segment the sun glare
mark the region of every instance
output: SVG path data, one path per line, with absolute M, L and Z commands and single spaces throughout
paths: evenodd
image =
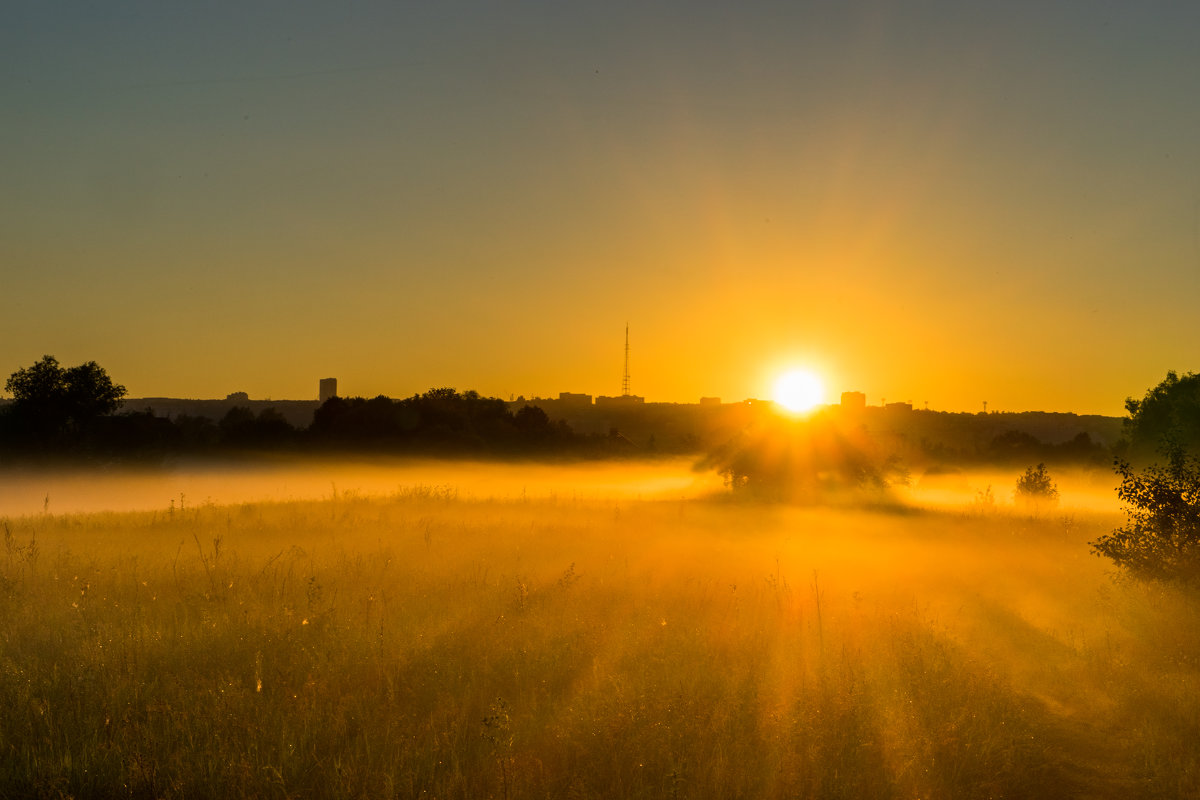
M 775 383 L 773 400 L 789 412 L 798 413 L 809 411 L 824 401 L 824 384 L 818 376 L 808 370 L 792 370 L 782 375 Z

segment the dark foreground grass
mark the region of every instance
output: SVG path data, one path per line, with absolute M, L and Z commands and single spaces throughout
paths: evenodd
M 1113 583 L 1084 543 L 1109 521 L 737 508 L 706 503 L 465 502 L 448 493 L 410 492 L 404 496 L 114 515 L 40 516 L 4 520 L 5 546 L 0 562 L 0 797 L 431 797 L 444 798 L 757 797 L 770 798 L 1181 797 L 1200 792 L 1200 616 L 1192 599 L 1163 590 Z

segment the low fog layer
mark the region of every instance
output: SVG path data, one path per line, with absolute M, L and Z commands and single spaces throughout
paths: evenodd
M 1017 480 L 1025 470 L 990 467 L 976 470 L 957 470 L 913 477 L 908 486 L 896 487 L 894 491 L 897 498 L 912 505 L 928 508 L 993 505 L 998 508 L 1014 505 Z M 1060 495 L 1058 503 L 1046 505 L 1042 512 L 1055 509 L 1106 512 L 1115 511 L 1120 507 L 1115 493 L 1119 480 L 1115 473 L 1108 468 L 1050 467 L 1049 473 Z
M 383 496 L 414 491 L 448 492 L 462 499 L 511 498 L 599 498 L 642 499 L 694 497 L 721 489 L 719 475 L 695 472 L 689 459 L 575 464 L 515 463 L 379 459 L 375 460 L 283 460 L 219 466 L 196 464 L 158 470 L 60 471 L 14 470 L 0 476 L 0 515 L 146 510 L 206 504 L 224 505 L 251 502 L 322 499 L 342 495 Z
M 442 492 L 464 499 L 510 498 L 627 499 L 693 498 L 727 491 L 716 472 L 698 472 L 687 458 L 644 461 L 611 461 L 568 464 L 476 462 L 379 458 L 372 460 L 265 460 L 253 463 L 217 465 L 196 463 L 155 470 L 15 470 L 0 474 L 0 516 L 164 509 L 209 504 L 223 505 L 253 502 L 324 499 L 341 495 L 376 497 L 416 491 Z M 962 507 L 988 503 L 1000 508 L 1012 505 L 1018 470 L 992 470 L 913 475 L 907 485 L 893 485 L 888 495 L 898 502 L 921 507 Z M 1116 510 L 1115 477 L 1109 470 L 1051 470 L 1062 497 L 1057 508 L 1108 511 Z

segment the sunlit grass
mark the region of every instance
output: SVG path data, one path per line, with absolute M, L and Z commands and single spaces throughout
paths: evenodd
M 6 796 L 435 797 L 939 797 L 1185 796 L 1200 791 L 1196 741 L 1200 741 L 1200 617 L 1194 599 L 1164 590 L 1114 582 L 1085 544 L 1113 523 L 1112 517 L 800 510 L 703 502 L 462 500 L 451 489 L 418 488 L 387 497 L 365 498 L 343 493 L 322 501 L 6 519 L 0 576 L 0 792 Z

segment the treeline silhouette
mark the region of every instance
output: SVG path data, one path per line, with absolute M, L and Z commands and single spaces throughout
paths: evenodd
M 494 453 L 603 452 L 613 449 L 611 437 L 580 436 L 563 421 L 552 421 L 541 408 L 526 405 L 513 412 L 503 400 L 481 396 L 475 391 L 459 392 L 451 388 L 437 388 L 399 401 L 381 395 L 372 399 L 332 397 L 319 407 L 307 432 L 307 440 L 316 447 L 368 449 L 451 454 Z
M 578 434 L 563 421 L 552 421 L 542 409 L 527 405 L 511 412 L 504 400 L 484 397 L 473 391 L 459 392 L 451 388 L 437 388 L 399 401 L 382 395 L 371 399 L 332 397 L 318 408 L 308 428 L 294 426 L 273 407 L 256 412 L 246 406 L 234 406 L 218 419 L 182 414 L 169 418 L 156 415 L 153 410 L 99 414 L 83 419 L 53 413 L 16 402 L 0 407 L 0 453 L 19 458 L 80 457 L 105 460 L 151 459 L 174 455 L 235 453 L 244 451 L 327 452 L 348 451 L 422 455 L 500 457 L 563 455 L 582 457 L 604 457 L 629 451 L 629 443 L 614 431 L 606 436 Z
M 4 386 L 14 399 L 0 402 L 0 455 L 9 459 L 80 458 L 98 461 L 148 459 L 178 455 L 249 451 L 314 452 L 352 451 L 475 457 L 603 457 L 633 455 L 695 455 L 711 461 L 754 465 L 771 442 L 797 444 L 792 434 L 814 437 L 822 424 L 881 457 L 873 459 L 876 471 L 891 471 L 896 462 L 915 474 L 944 465 L 1110 464 L 1116 451 L 1104 429 L 1116 420 L 1063 414 L 969 414 L 870 407 L 856 410 L 832 406 L 804 421 L 779 416 L 772 404 L 753 401 L 705 407 L 661 403 L 610 407 L 563 405 L 550 401 L 512 402 L 442 387 L 406 398 L 332 398 L 316 408 L 307 426 L 297 424 L 297 416 L 258 402 L 237 403 L 206 416 L 201 406 L 163 416 L 163 409 L 119 410 L 126 392 L 95 361 L 65 369 L 50 355 L 12 375 Z M 1194 403 L 1196 377 L 1172 375 L 1143 401 L 1131 402 L 1130 441 L 1137 445 L 1138 433 L 1156 431 L 1156 419 L 1178 416 Z

